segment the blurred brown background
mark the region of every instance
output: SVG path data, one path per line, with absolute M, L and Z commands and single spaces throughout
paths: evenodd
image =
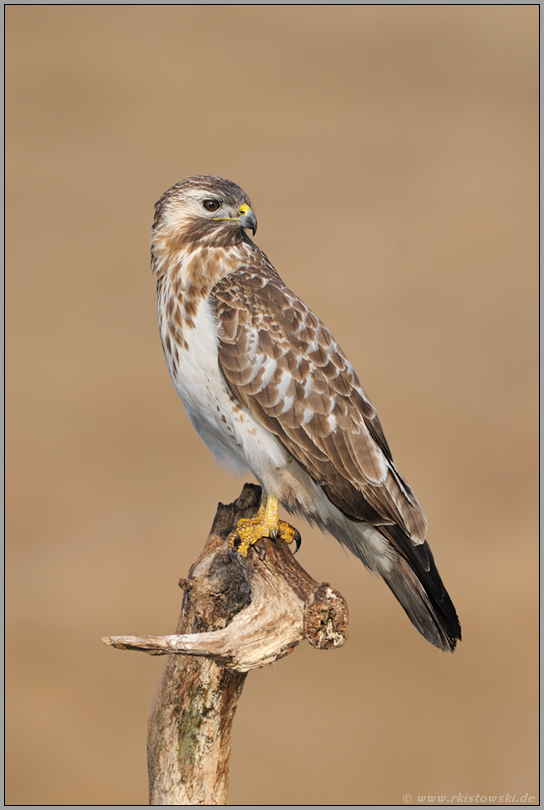
M 243 484 L 221 472 L 192 429 L 169 379 L 158 337 L 154 283 L 149 272 L 149 235 L 154 202 L 168 186 L 194 173 L 218 173 L 240 184 L 250 196 L 260 224 L 257 239 L 286 281 L 326 322 L 348 355 L 376 405 L 397 462 L 428 514 L 431 546 L 463 624 L 464 639 L 454 656 L 439 652 L 418 636 L 387 589 L 331 539 L 303 526 L 302 563 L 316 579 L 330 582 L 345 595 L 351 609 L 350 639 L 342 650 L 320 653 L 303 646 L 277 665 L 249 675 L 234 726 L 230 800 L 232 804 L 399 804 L 403 796 L 537 794 L 537 470 L 536 466 L 538 5 L 382 6 L 15 6 L 7 7 L 8 599 L 8 804 L 147 804 L 145 736 L 147 715 L 165 660 L 107 649 L 100 640 L 105 634 L 173 632 L 182 596 L 176 585 L 200 551 L 219 501 L 230 502 Z

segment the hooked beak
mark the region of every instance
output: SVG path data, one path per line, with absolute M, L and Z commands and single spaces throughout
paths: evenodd
M 242 227 L 246 229 L 251 229 L 254 236 L 257 230 L 257 220 L 255 215 L 251 209 L 248 205 L 244 203 L 240 207 L 239 212 L 240 216 L 236 219 Z
M 238 217 L 214 217 L 213 219 L 217 221 L 234 221 L 239 223 L 243 228 L 252 230 L 253 236 L 256 232 L 257 228 L 257 220 L 255 215 L 249 206 L 245 203 L 240 206 Z

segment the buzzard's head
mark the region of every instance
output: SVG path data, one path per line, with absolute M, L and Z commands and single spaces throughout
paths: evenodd
M 250 206 L 250 200 L 243 190 L 233 182 L 220 177 L 203 175 L 189 178 L 178 183 L 165 192 L 155 206 L 155 216 L 153 225 L 152 250 L 177 252 L 182 248 L 192 247 L 198 244 L 202 246 L 227 247 L 249 239 L 244 229 L 250 229 L 254 235 L 257 228 L 257 220 Z

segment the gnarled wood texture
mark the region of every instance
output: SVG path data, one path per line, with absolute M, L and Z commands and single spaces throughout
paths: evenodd
M 233 715 L 248 671 L 275 661 L 289 653 L 305 638 L 318 650 L 341 646 L 345 640 L 348 616 L 345 600 L 326 583 L 318 584 L 302 569 L 285 543 L 262 538 L 244 558 L 227 547 L 227 540 L 241 518 L 253 517 L 257 512 L 261 496 L 260 487 L 246 483 L 239 498 L 230 505 L 219 505 L 210 534 L 201 555 L 190 571 L 188 579 L 179 581 L 184 593 L 181 615 L 175 636 L 116 636 L 103 639 L 106 644 L 122 649 L 140 650 L 154 655 L 170 655 L 151 710 L 148 738 L 150 805 L 219 805 L 227 803 L 228 773 Z

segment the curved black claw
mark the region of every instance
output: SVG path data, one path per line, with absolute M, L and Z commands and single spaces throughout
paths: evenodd
M 274 542 L 278 542 L 280 539 L 289 545 L 294 541 L 296 545 L 296 550 L 292 553 L 296 554 L 301 546 L 301 536 L 298 530 L 290 524 L 282 521 L 280 523 L 279 531 L 275 529 L 270 530 L 269 536 Z

